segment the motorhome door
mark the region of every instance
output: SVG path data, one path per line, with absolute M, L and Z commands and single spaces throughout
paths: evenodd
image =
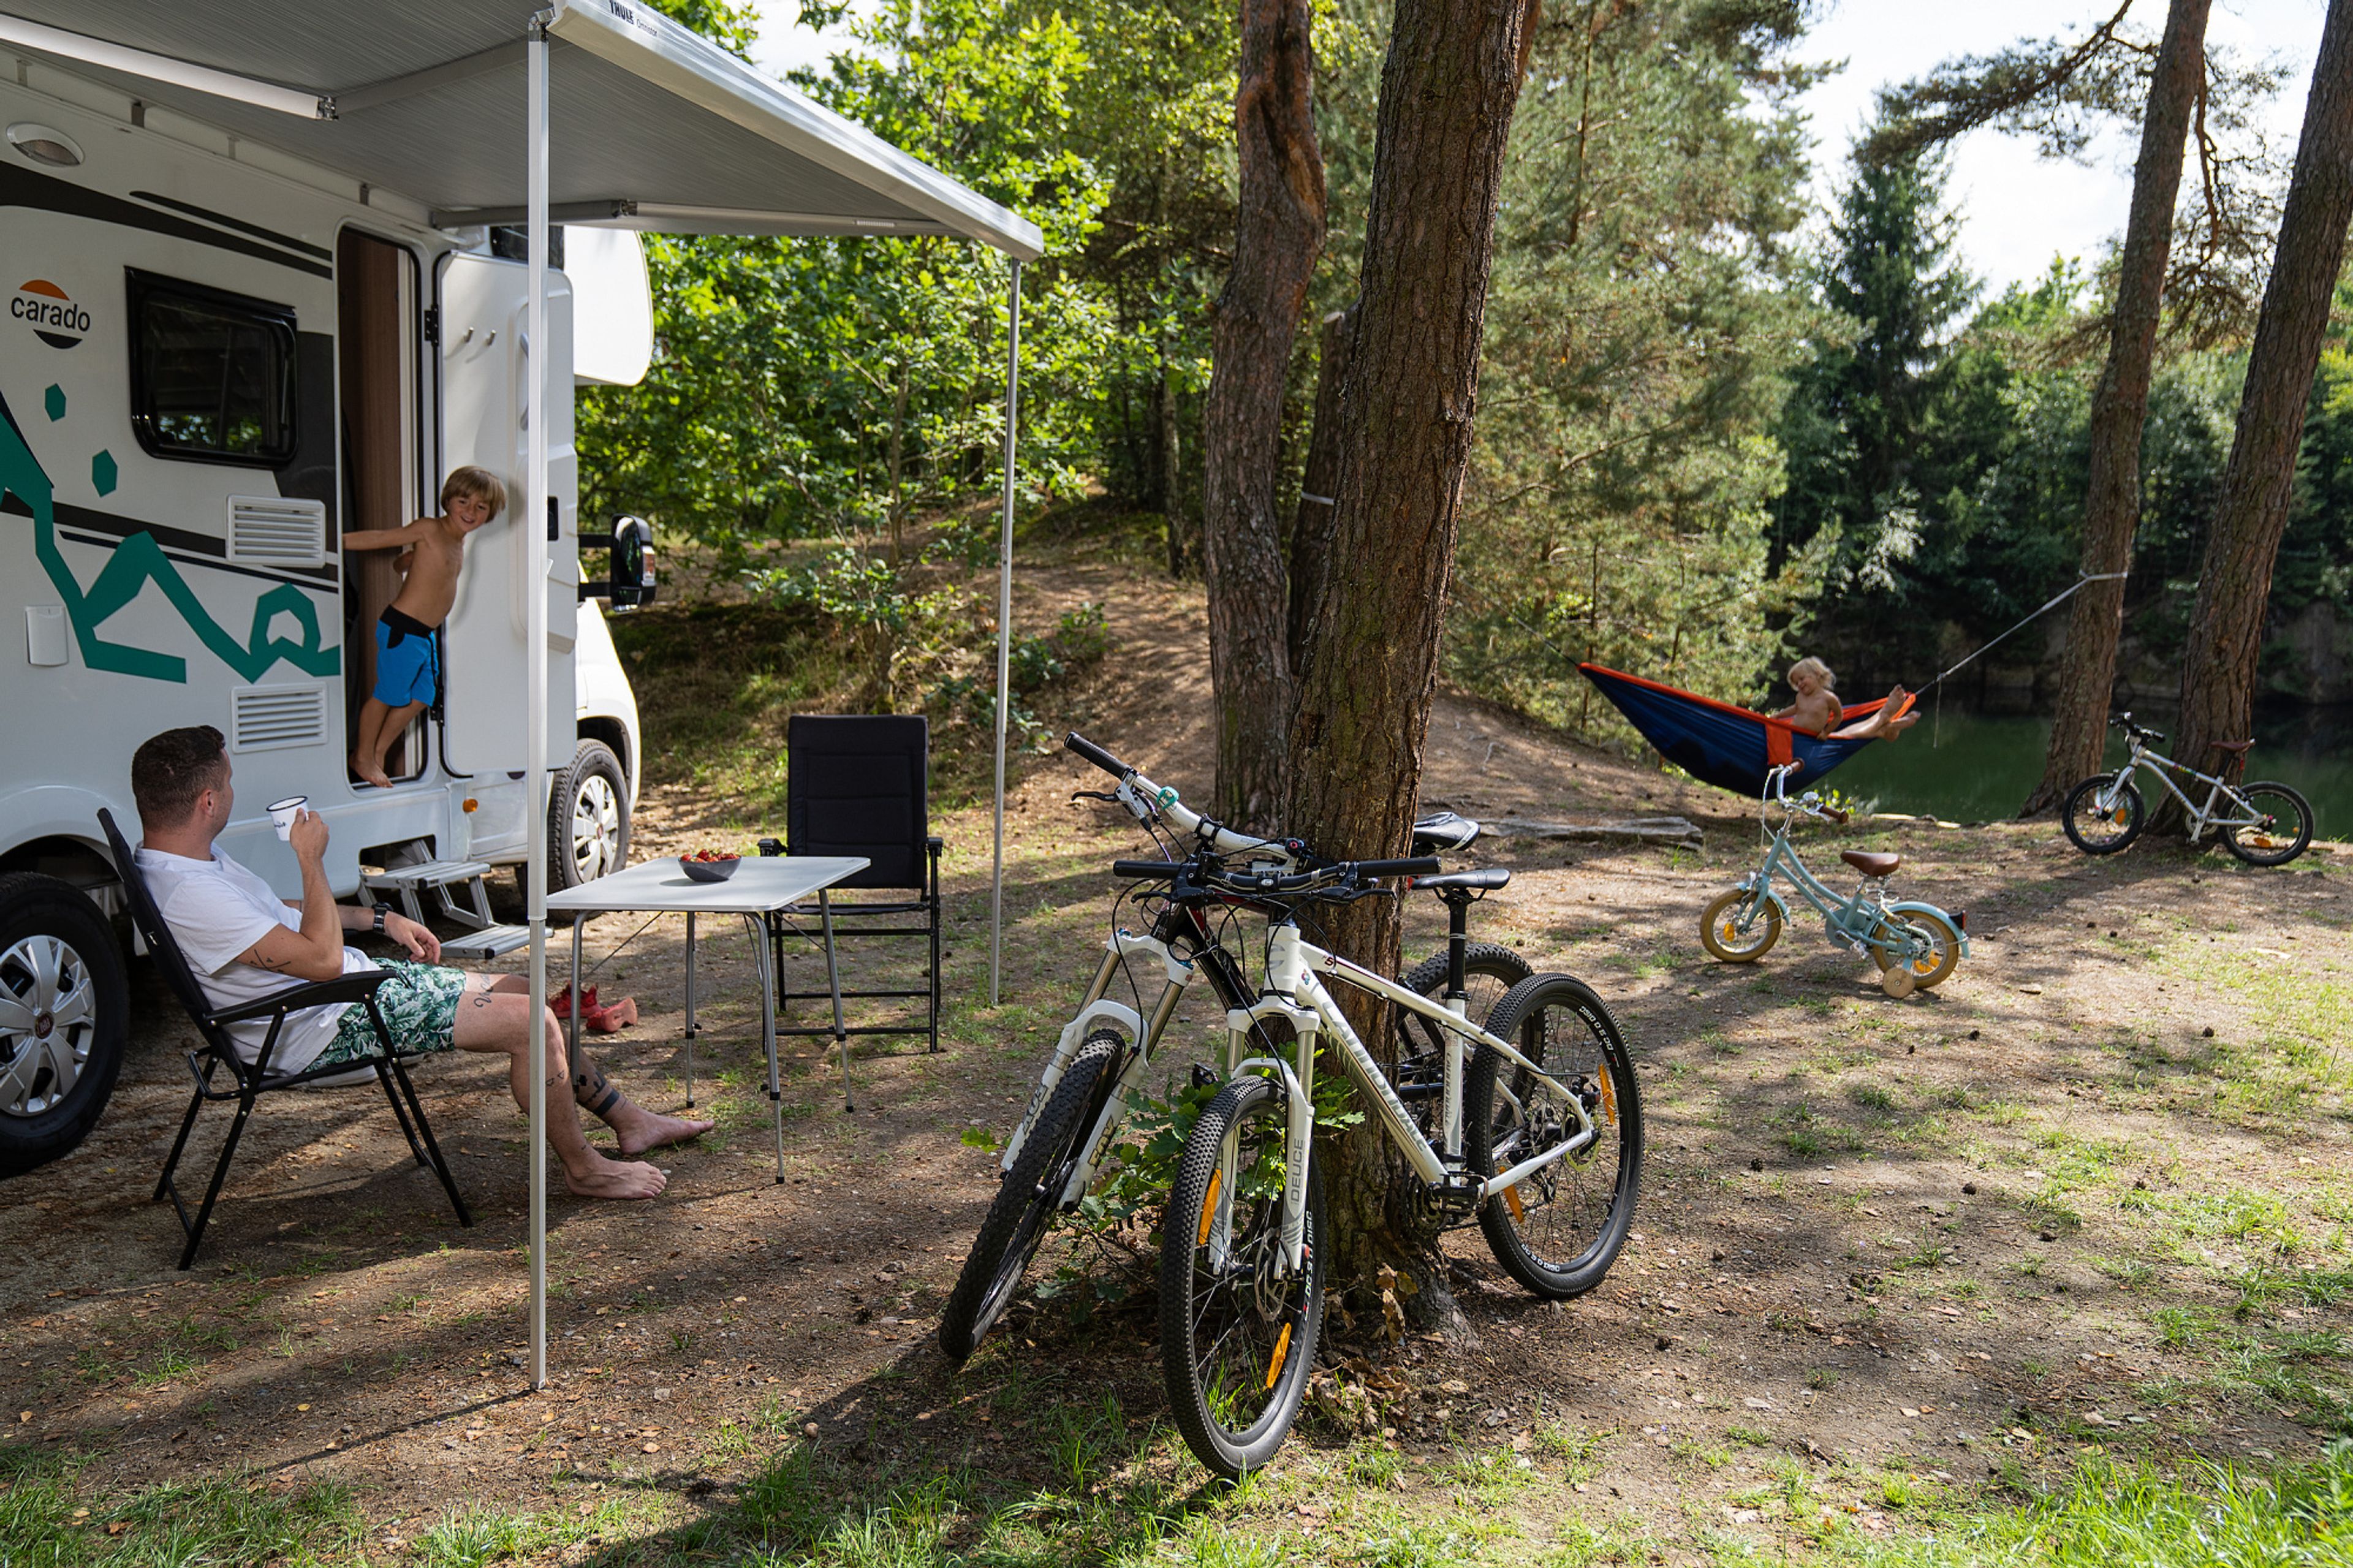
M 437 278 L 442 468 L 434 484 L 459 466 L 478 465 L 497 475 L 508 489 L 509 510 L 471 539 L 446 635 L 444 757 L 450 771 L 479 777 L 522 770 L 526 764 L 526 526 L 552 530 L 547 576 L 538 587 L 547 601 L 548 760 L 561 767 L 574 755 L 576 713 L 573 655 L 577 613 L 576 459 L 574 448 L 570 291 L 561 273 L 549 274 L 547 306 L 548 345 L 526 341 L 528 272 L 523 263 L 475 255 L 445 257 Z M 529 420 L 542 416 L 529 399 L 532 355 L 551 354 L 548 436 L 552 517 L 522 517 Z

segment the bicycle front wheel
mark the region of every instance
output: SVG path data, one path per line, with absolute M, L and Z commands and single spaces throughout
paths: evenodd
M 2072 791 L 2062 810 L 2062 826 L 2068 838 L 2084 853 L 2104 856 L 2123 850 L 2137 837 L 2144 821 L 2143 799 L 2132 782 L 2116 774 L 2105 774 L 2084 780 Z
M 1061 1194 L 1118 1080 L 1124 1040 L 1112 1030 L 1091 1034 L 1066 1068 L 1003 1179 L 941 1316 L 938 1335 L 943 1352 L 958 1363 L 968 1358 L 1010 1303 L 1060 1203 Z
M 1639 1089 L 1630 1055 L 1608 1010 L 1593 989 L 1567 974 L 1539 974 L 1511 991 L 1489 1019 L 1486 1031 L 1508 1042 L 1563 1088 L 1559 1089 L 1489 1047 L 1482 1047 L 1468 1075 L 1465 1096 L 1466 1154 L 1472 1170 L 1497 1175 L 1558 1147 L 1578 1132 L 1580 1120 L 1561 1089 L 1577 1098 L 1596 1135 L 1584 1148 L 1532 1173 L 1482 1205 L 1481 1229 L 1498 1262 L 1531 1292 L 1555 1300 L 1577 1296 L 1599 1285 L 1628 1237 L 1639 1190 L 1643 1133 Z
M 1757 961 L 1778 942 L 1783 925 L 1779 907 L 1767 896 L 1736 888 L 1716 897 L 1704 910 L 1700 924 L 1703 946 L 1714 957 L 1725 963 L 1746 963 Z
M 2253 866 L 2275 867 L 2293 861 L 2307 848 L 2313 834 L 2313 814 L 2307 800 L 2293 788 L 2278 782 L 2258 782 L 2242 786 L 2238 793 L 2242 803 L 2241 812 L 2251 810 L 2260 820 L 2253 826 L 2234 825 L 2219 829 L 2225 848 L 2242 861 Z
M 1159 1331 L 1166 1384 L 1176 1423 L 1195 1456 L 1211 1471 L 1230 1480 L 1265 1465 L 1278 1450 L 1297 1415 L 1315 1357 L 1324 1306 L 1325 1215 L 1319 1172 L 1311 1161 L 1305 1190 L 1303 1267 L 1288 1268 L 1282 1247 L 1283 1193 L 1288 1167 L 1286 1094 L 1271 1079 L 1252 1076 L 1228 1084 L 1198 1120 L 1183 1150 L 1163 1226 Z

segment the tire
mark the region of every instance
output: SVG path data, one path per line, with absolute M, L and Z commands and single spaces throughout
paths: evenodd
M 619 868 L 628 863 L 630 818 L 626 775 L 616 753 L 601 741 L 581 740 L 571 763 L 554 777 L 549 797 L 546 828 L 550 892 L 574 888 Z M 527 869 L 518 867 L 518 879 L 527 877 Z M 570 922 L 552 916 L 551 924 Z
M 2240 795 L 2271 821 L 2263 827 L 2224 827 L 2218 831 L 2226 849 L 2243 862 L 2256 867 L 2276 867 L 2293 861 L 2308 847 L 2314 830 L 2313 812 L 2306 799 L 2291 786 L 2276 782 L 2258 782 L 2241 786 Z
M 2140 832 L 2145 820 L 2144 802 L 2137 789 L 2127 779 L 2121 784 L 2122 794 L 2107 810 L 2101 810 L 2097 797 L 2117 781 L 2117 774 L 2104 774 L 2086 779 L 2073 788 L 2062 808 L 2061 820 L 2065 835 L 2083 852 L 2093 855 L 2116 854 L 2131 844 Z
M 1600 1133 L 1584 1156 L 1574 1155 L 1537 1172 L 1481 1205 L 1481 1227 L 1497 1262 L 1526 1289 L 1541 1297 L 1561 1300 L 1588 1292 L 1602 1281 L 1628 1237 L 1639 1194 L 1643 1133 L 1638 1083 L 1630 1056 L 1607 1007 L 1589 987 L 1566 974 L 1540 974 L 1513 989 L 1491 1016 L 1486 1026 L 1578 1095 Z M 1575 1121 L 1552 1090 L 1490 1047 L 1482 1047 L 1466 1082 L 1466 1156 L 1474 1171 L 1497 1173 L 1564 1141 Z
M 1710 955 L 1724 963 L 1752 963 L 1760 959 L 1777 944 L 1784 923 L 1779 907 L 1769 895 L 1757 898 L 1759 911 L 1750 916 L 1746 930 L 1740 929 L 1739 911 L 1754 896 L 1749 889 L 1734 889 L 1718 896 L 1706 906 L 1700 920 L 1701 942 Z
M 70 1152 L 96 1122 L 111 1095 L 125 1053 L 130 1004 L 122 952 L 111 923 L 88 897 L 64 880 L 18 872 L 0 877 L 0 1177 L 19 1174 Z
M 1058 1205 L 1063 1187 L 1117 1080 L 1126 1042 L 1113 1031 L 1091 1034 L 1075 1055 L 1033 1124 L 981 1226 L 940 1320 L 939 1341 L 944 1353 L 958 1363 L 968 1358 L 1008 1308 Z
M 1282 1445 L 1300 1408 L 1317 1352 L 1324 1305 L 1326 1224 L 1319 1164 L 1311 1160 L 1305 1195 L 1303 1270 L 1276 1276 L 1269 1267 L 1278 1260 L 1287 1121 L 1285 1092 L 1272 1080 L 1252 1076 L 1227 1085 L 1199 1119 L 1183 1151 L 1163 1227 L 1160 1333 L 1165 1382 L 1176 1425 L 1195 1456 L 1216 1475 L 1233 1480 L 1265 1465 Z M 1224 1271 L 1212 1273 L 1205 1240 L 1218 1196 L 1221 1153 L 1229 1141 L 1237 1142 L 1238 1194 L 1231 1196 L 1232 1242 Z
M 1432 1023 L 1398 1008 L 1393 1010 L 1398 1037 L 1398 1065 L 1392 1079 L 1425 1138 L 1433 1138 L 1443 1102 L 1430 1089 L 1442 1093 L 1445 1034 Z M 1471 942 L 1465 952 L 1466 1016 L 1476 1021 L 1485 1018 L 1506 993 L 1533 972 L 1514 950 L 1492 942 Z M 1404 989 L 1440 1001 L 1449 975 L 1448 954 L 1441 951 L 1419 963 L 1398 982 Z
M 1962 936 L 1952 921 L 1939 913 L 1915 907 L 1894 910 L 1890 914 L 1903 924 L 1918 930 L 1926 936 L 1930 946 L 1926 952 L 1915 953 L 1908 966 L 1913 974 L 1912 989 L 1924 990 L 1935 987 L 1952 973 L 1959 960 Z M 1898 960 L 1875 941 L 1869 949 L 1876 966 L 1883 973 L 1894 968 Z

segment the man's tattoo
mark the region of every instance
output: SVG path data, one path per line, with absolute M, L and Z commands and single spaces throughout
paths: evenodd
M 600 1118 L 609 1119 L 609 1113 L 621 1098 L 588 1054 L 584 1045 L 575 1048 L 572 1068 L 573 1092 L 576 1104 Z

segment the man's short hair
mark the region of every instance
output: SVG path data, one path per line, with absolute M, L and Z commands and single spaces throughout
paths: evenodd
M 132 763 L 132 789 L 143 825 L 158 827 L 173 827 L 187 820 L 203 791 L 221 785 L 228 768 L 223 732 L 209 724 L 172 729 L 153 736 L 138 747 Z
M 478 500 L 487 504 L 493 518 L 506 508 L 506 491 L 503 483 L 498 477 L 483 468 L 469 465 L 453 469 L 445 480 L 439 494 L 439 501 L 445 514 L 454 498 L 464 497 Z

